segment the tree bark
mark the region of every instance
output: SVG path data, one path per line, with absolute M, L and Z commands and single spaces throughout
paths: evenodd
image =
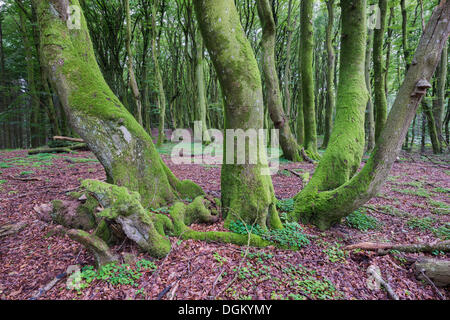
M 332 130 L 333 119 L 333 115 L 335 108 L 336 103 L 334 82 L 335 64 L 335 55 L 332 38 L 333 33 L 334 17 L 334 0 L 328 0 L 326 2 L 328 14 L 328 21 L 326 31 L 327 60 L 327 73 L 326 77 L 327 87 L 327 101 L 325 117 L 324 140 L 322 146 L 323 149 L 326 149 L 328 145 Z
M 331 136 L 329 145 L 320 162 L 311 180 L 305 188 L 296 196 L 297 212 L 309 211 L 314 205 L 314 199 L 320 192 L 334 189 L 346 183 L 355 173 L 359 168 L 365 145 L 364 130 L 365 111 L 368 97 L 365 79 L 366 17 L 365 1 L 360 0 L 352 3 L 342 2 L 342 29 L 340 77 L 337 100 L 335 125 Z
M 212 60 L 220 82 L 225 102 L 225 132 L 229 129 L 246 131 L 249 129 L 258 130 L 263 128 L 263 119 L 264 109 L 261 79 L 257 63 L 248 40 L 240 23 L 239 16 L 233 0 L 195 0 L 194 4 L 197 18 L 204 41 Z M 225 219 L 225 226 L 229 226 L 232 221 L 244 221 L 249 224 L 257 224 L 264 228 L 280 228 L 281 224 L 275 205 L 276 200 L 270 176 L 261 174 L 267 169 L 267 156 L 265 150 L 265 145 L 261 140 L 256 149 L 250 147 L 252 143 L 245 143 L 245 160 L 243 164 L 236 163 L 236 155 L 234 151 L 234 165 L 227 161 L 232 148 L 236 148 L 236 141 L 229 141 L 230 137 L 226 135 L 224 141 L 224 162 L 222 166 L 221 179 L 222 206 Z M 257 158 L 256 164 L 251 163 L 250 158 Z
M 375 195 L 383 184 L 396 159 L 407 131 L 416 113 L 418 107 L 429 86 L 429 82 L 440 60 L 441 53 L 450 32 L 450 1 L 442 0 L 440 4 L 436 6 L 433 13 L 421 38 L 414 58 L 394 103 L 384 129 L 381 134 L 374 151 L 362 170 L 349 181 L 334 190 L 317 193 L 310 200 L 313 205 L 305 206 L 296 201 L 294 216 L 299 218 L 303 221 L 313 223 L 321 229 L 326 229 L 339 222 L 344 217 L 351 213 Z M 347 15 L 342 25 L 349 20 Z
M 290 128 L 288 119 L 284 113 L 278 76 L 276 69 L 275 52 L 276 32 L 276 28 L 270 4 L 268 0 L 257 0 L 258 14 L 262 25 L 263 33 L 261 43 L 263 54 L 263 59 L 262 68 L 266 86 L 267 96 L 267 103 L 269 114 L 275 128 L 279 130 L 279 141 L 285 158 L 292 161 L 299 162 L 302 160 L 299 151 L 300 150 Z
M 385 88 L 383 67 L 384 65 L 383 60 L 383 42 L 385 34 L 386 17 L 387 9 L 387 0 L 378 0 L 380 19 L 380 28 L 376 28 L 374 32 L 373 50 L 374 72 L 374 106 L 376 111 L 375 134 L 375 139 L 377 140 L 385 124 L 387 117 L 387 102 Z
M 303 0 L 301 3 L 301 11 L 300 18 L 301 22 L 300 29 L 300 67 L 302 91 L 301 89 L 304 126 L 304 144 L 305 150 L 311 158 L 316 160 L 320 158 L 317 152 L 317 143 L 316 120 L 315 105 L 314 88 L 313 65 L 313 52 L 314 48 L 313 25 L 313 0 Z
M 41 39 L 42 58 L 72 127 L 89 146 L 104 167 L 109 181 L 120 186 L 124 186 L 133 191 L 137 191 L 141 195 L 143 205 L 157 207 L 173 201 L 180 195 L 191 194 L 190 197 L 203 193 L 199 187 L 190 181 L 179 181 L 162 161 L 155 148 L 150 137 L 125 108 L 106 83 L 97 64 L 84 15 L 81 13 L 81 30 L 68 30 L 67 23 L 68 0 L 33 0 L 36 5 Z M 78 0 L 73 0 L 72 5 L 79 5 Z
M 134 99 L 136 104 L 136 110 L 138 123 L 143 127 L 142 108 L 141 97 L 140 93 L 136 79 L 133 66 L 133 55 L 131 49 L 131 20 L 130 13 L 129 0 L 125 0 L 126 22 L 126 35 L 127 33 L 126 42 L 127 57 L 129 77 L 129 82 Z
M 374 109 L 372 97 L 372 93 L 370 77 L 370 63 L 372 59 L 372 50 L 373 34 L 373 30 L 370 29 L 368 32 L 368 40 L 366 49 L 365 70 L 365 79 L 369 97 L 367 104 L 366 116 L 367 138 L 367 152 L 371 152 L 375 146 L 375 128 Z

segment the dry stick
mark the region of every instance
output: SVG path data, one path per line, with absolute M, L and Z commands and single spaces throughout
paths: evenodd
M 54 135 L 53 140 L 60 140 L 74 142 L 84 143 L 84 140 L 79 138 L 75 138 L 60 136 L 55 136 Z
M 393 290 L 391 286 L 381 277 L 381 274 L 377 273 L 375 269 L 376 268 L 369 268 L 368 271 L 369 274 L 373 276 L 373 278 L 385 288 L 387 292 L 389 297 L 394 300 L 399 300 L 399 298 Z
M 442 300 L 445 300 L 445 298 L 440 291 L 436 286 L 432 280 L 425 274 L 423 270 L 421 270 L 421 273 L 426 280 L 431 284 L 435 291 L 439 296 Z
M 225 267 L 222 267 L 219 273 L 216 277 L 213 283 L 212 287 L 208 293 L 208 297 L 212 299 L 214 297 L 213 294 L 215 290 L 215 287 L 218 281 L 218 280 L 224 272 L 225 271 Z

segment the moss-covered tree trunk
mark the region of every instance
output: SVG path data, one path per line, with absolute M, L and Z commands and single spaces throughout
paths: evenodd
M 387 103 L 384 80 L 385 81 L 383 66 L 384 68 L 383 57 L 383 47 L 385 32 L 387 9 L 387 0 L 378 0 L 380 23 L 380 28 L 376 28 L 374 32 L 373 49 L 374 75 L 374 107 L 376 111 L 375 128 L 375 139 L 377 140 L 383 128 L 387 118 Z
M 263 128 L 263 119 L 264 109 L 261 80 L 257 63 L 248 40 L 240 23 L 239 16 L 233 0 L 194 0 L 196 14 L 204 41 L 212 60 L 220 82 L 225 101 L 225 130 L 258 130 Z M 242 220 L 250 224 L 256 223 L 264 228 L 280 228 L 281 224 L 276 210 L 273 186 L 269 175 L 263 175 L 264 171 L 268 168 L 264 142 L 260 141 L 257 148 L 250 148 L 250 143 L 245 143 L 245 160 L 243 164 L 237 164 L 236 155 L 234 151 L 234 164 L 228 163 L 227 159 L 232 151 L 227 147 L 227 143 L 234 148 L 238 147 L 236 141 L 228 141 L 232 137 L 226 135 L 224 141 L 224 162 L 222 166 L 221 181 L 222 209 L 225 216 L 225 226 L 229 225 L 233 221 Z M 257 162 L 253 165 L 249 159 L 256 156 Z
M 275 56 L 276 28 L 269 0 L 257 0 L 258 14 L 262 25 L 263 33 L 261 42 L 261 46 L 263 50 L 263 61 L 262 65 L 263 73 L 265 79 L 267 103 L 269 114 L 275 128 L 279 130 L 279 139 L 281 148 L 282 148 L 284 157 L 289 160 L 298 162 L 302 160 L 299 147 L 291 131 L 288 119 L 284 113 L 278 76 L 277 74 Z
M 422 107 L 427 118 L 427 123 L 430 137 L 432 144 L 433 153 L 438 155 L 441 151 L 441 147 L 436 124 L 431 105 L 433 104 L 428 104 L 426 100 L 422 102 Z
M 445 107 L 446 87 L 447 76 L 448 60 L 448 48 L 449 47 L 445 46 L 442 54 L 441 61 L 438 67 L 436 77 L 436 90 L 435 97 L 433 101 L 433 115 L 434 117 L 437 135 L 440 143 L 440 152 L 442 154 L 445 141 L 443 135 L 443 127 Z
M 133 96 L 136 106 L 136 111 L 138 123 L 143 126 L 142 108 L 141 97 L 140 93 L 136 79 L 133 66 L 133 56 L 131 48 L 131 39 L 132 35 L 131 26 L 131 20 L 130 13 L 129 0 L 125 0 L 126 22 L 126 35 L 127 33 L 126 42 L 127 55 L 129 78 L 129 82 L 132 92 Z
M 72 127 L 87 143 L 105 169 L 109 182 L 126 187 L 132 191 L 137 191 L 141 195 L 143 205 L 156 207 L 175 200 L 179 194 L 197 195 L 202 193 L 201 189 L 190 181 L 180 182 L 165 165 L 158 154 L 150 137 L 134 118 L 125 108 L 106 83 L 97 64 L 85 19 L 81 14 L 81 29 L 68 29 L 67 24 L 69 2 L 64 0 L 34 0 L 37 9 L 40 34 L 42 59 Z M 71 5 L 79 5 L 78 0 L 72 0 Z
M 420 40 L 415 56 L 397 96 L 387 120 L 385 127 L 378 140 L 374 152 L 362 170 L 349 181 L 336 189 L 322 192 L 317 194 L 310 200 L 314 205 L 305 206 L 302 202 L 296 202 L 294 217 L 306 222 L 312 223 L 322 229 L 326 229 L 335 224 L 340 222 L 342 218 L 351 213 L 374 196 L 378 191 L 386 179 L 396 159 L 407 131 L 416 113 L 418 107 L 429 86 L 429 82 L 440 59 L 441 52 L 450 32 L 450 1 L 443 0 L 435 9 Z M 349 2 L 342 2 L 343 8 L 343 27 L 348 22 L 350 16 L 345 13 Z M 344 42 L 342 48 L 344 52 Z
M 165 135 L 165 120 L 166 100 L 165 91 L 160 69 L 159 62 L 157 44 L 157 36 L 156 13 L 156 9 L 157 1 L 153 1 L 152 8 L 152 39 L 151 43 L 153 63 L 154 63 L 155 79 L 158 93 L 157 96 L 157 106 L 159 113 L 159 117 L 158 136 L 157 145 L 161 146 L 164 142 L 166 138 Z
M 335 59 L 336 59 L 332 40 L 333 38 L 334 13 L 335 11 L 334 4 L 334 0 L 328 0 L 326 2 L 328 14 L 328 21 L 326 31 L 327 62 L 327 73 L 326 77 L 327 87 L 327 101 L 325 115 L 324 140 L 321 148 L 326 149 L 328 145 L 332 130 L 333 116 L 336 104 L 335 97 L 334 77 L 335 71 Z
M 328 147 L 321 160 L 310 182 L 296 197 L 297 212 L 309 212 L 315 205 L 314 199 L 319 192 L 334 189 L 344 184 L 354 175 L 360 164 L 364 149 L 365 143 L 364 123 L 365 119 L 365 112 L 368 96 L 365 81 L 366 18 L 366 4 L 364 0 L 350 2 L 341 2 L 342 10 L 342 31 L 340 72 L 337 99 L 335 124 Z
M 314 84 L 313 67 L 313 53 L 314 47 L 313 24 L 313 10 L 314 0 L 304 0 L 301 2 L 300 27 L 300 57 L 301 87 L 302 102 L 304 125 L 304 147 L 309 156 L 314 159 L 318 159 L 317 146 L 316 118 L 315 107 Z
M 372 59 L 372 50 L 373 30 L 370 29 L 368 32 L 368 38 L 366 50 L 365 69 L 365 77 L 366 85 L 368 92 L 369 96 L 367 104 L 366 114 L 366 118 L 365 123 L 366 121 L 367 143 L 367 151 L 371 152 L 375 146 L 375 129 L 374 110 L 372 98 L 372 93 L 370 77 L 370 63 Z
M 196 34 L 195 49 L 195 76 L 197 91 L 197 107 L 199 111 L 201 126 L 200 131 L 202 134 L 201 138 L 203 142 L 208 143 L 210 142 L 210 138 L 206 121 L 207 115 L 207 105 L 205 89 L 205 83 L 203 57 L 203 49 L 204 51 L 203 40 L 199 29 Z

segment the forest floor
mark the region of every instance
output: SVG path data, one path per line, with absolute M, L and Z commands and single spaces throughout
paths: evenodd
M 57 199 L 68 199 L 67 193 L 77 189 L 84 178 L 105 180 L 104 170 L 91 152 L 82 152 L 68 154 L 28 156 L 26 150 L 0 151 L 0 225 L 13 222 L 26 222 L 21 232 L 0 239 L 0 299 L 29 299 L 72 265 L 83 267 L 83 286 L 76 290 L 67 288 L 67 278 L 63 277 L 49 290 L 40 291 L 39 299 L 205 299 L 389 299 L 384 289 L 375 290 L 369 289 L 367 269 L 372 264 L 380 268 L 381 274 L 401 299 L 439 299 L 437 292 L 430 284 L 417 280 L 405 256 L 415 258 L 424 254 L 402 254 L 394 252 L 386 255 L 362 251 L 347 252 L 342 249 L 345 245 L 366 241 L 404 244 L 430 242 L 450 238 L 450 168 L 449 155 L 438 157 L 402 153 L 380 193 L 365 206 L 341 224 L 325 232 L 310 226 L 302 226 L 304 234 L 315 235 L 308 245 L 299 250 L 284 250 L 271 247 L 262 249 L 246 248 L 230 244 L 210 243 L 172 238 L 172 250 L 165 259 L 155 260 L 140 251 L 135 244 L 128 240 L 114 248 L 128 263 L 98 275 L 92 270 L 93 258 L 81 245 L 72 241 L 60 231 L 62 227 L 40 221 L 33 207 Z M 220 196 L 220 165 L 173 165 L 163 147 L 160 154 L 179 179 L 192 179 L 208 193 L 216 197 Z M 272 180 L 278 200 L 291 198 L 303 188 L 303 179 L 292 172 L 313 174 L 314 164 L 283 162 Z M 195 230 L 224 230 L 222 222 L 211 225 L 192 225 Z M 440 259 L 449 259 L 448 255 L 435 251 L 431 256 Z M 279 208 L 286 211 L 292 209 L 292 202 L 288 200 Z M 440 288 L 440 293 L 449 299 L 450 291 Z

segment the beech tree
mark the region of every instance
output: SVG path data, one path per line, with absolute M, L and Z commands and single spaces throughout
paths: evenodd
M 281 93 L 277 71 L 275 57 L 276 29 L 272 11 L 269 0 L 257 0 L 258 14 L 262 25 L 263 33 L 261 43 L 263 54 L 263 61 L 262 66 L 267 92 L 267 105 L 269 110 L 269 114 L 274 124 L 275 128 L 279 130 L 280 145 L 283 151 L 283 154 L 286 159 L 294 161 L 301 161 L 300 149 L 291 131 L 288 119 L 285 114 L 283 108 Z
M 326 229 L 335 224 L 339 223 L 341 219 L 355 210 L 375 195 L 386 179 L 398 154 L 407 131 L 426 92 L 431 86 L 429 82 L 440 60 L 443 48 L 446 44 L 450 31 L 450 1 L 443 0 L 435 9 L 423 33 L 411 64 L 388 117 L 385 127 L 381 133 L 376 146 L 370 158 L 361 171 L 346 182 L 335 188 L 318 192 L 318 187 L 312 188 L 308 185 L 305 189 L 308 193 L 300 192 L 296 199 L 293 217 L 304 222 L 312 223 L 322 229 Z M 341 4 L 343 14 L 342 27 L 342 49 L 344 57 L 350 43 L 345 41 L 352 37 L 350 31 L 359 36 L 365 33 L 365 25 L 359 33 L 355 28 L 364 24 L 355 22 L 365 20 L 365 1 L 348 2 L 344 1 Z M 360 45 L 359 50 L 364 51 L 364 45 Z M 330 147 L 333 142 L 334 132 L 330 142 Z M 345 67 L 341 60 L 341 71 Z M 338 88 L 338 109 L 340 92 Z M 346 79 L 341 73 L 340 79 Z M 340 123 L 336 118 L 336 126 Z M 328 148 L 326 154 L 332 149 Z M 319 171 L 313 175 L 318 175 Z
M 239 16 L 233 0 L 194 0 L 196 14 L 204 41 L 210 55 L 220 81 L 225 103 L 225 129 L 258 130 L 263 128 L 263 114 L 264 106 L 260 73 L 252 49 L 239 20 Z M 225 227 L 233 221 L 242 220 L 251 225 L 255 222 L 263 228 L 281 228 L 281 223 L 276 208 L 276 200 L 270 175 L 263 175 L 262 171 L 267 168 L 267 161 L 265 151 L 260 149 L 266 146 L 259 143 L 257 148 L 251 148 L 246 142 L 245 151 L 246 156 L 244 164 L 233 164 L 225 163 L 227 152 L 232 152 L 226 148 L 228 136 L 224 137 L 224 162 L 222 166 L 221 177 L 222 211 L 225 216 Z M 249 163 L 252 157 L 258 160 L 256 164 Z M 229 145 L 237 146 L 237 141 Z

